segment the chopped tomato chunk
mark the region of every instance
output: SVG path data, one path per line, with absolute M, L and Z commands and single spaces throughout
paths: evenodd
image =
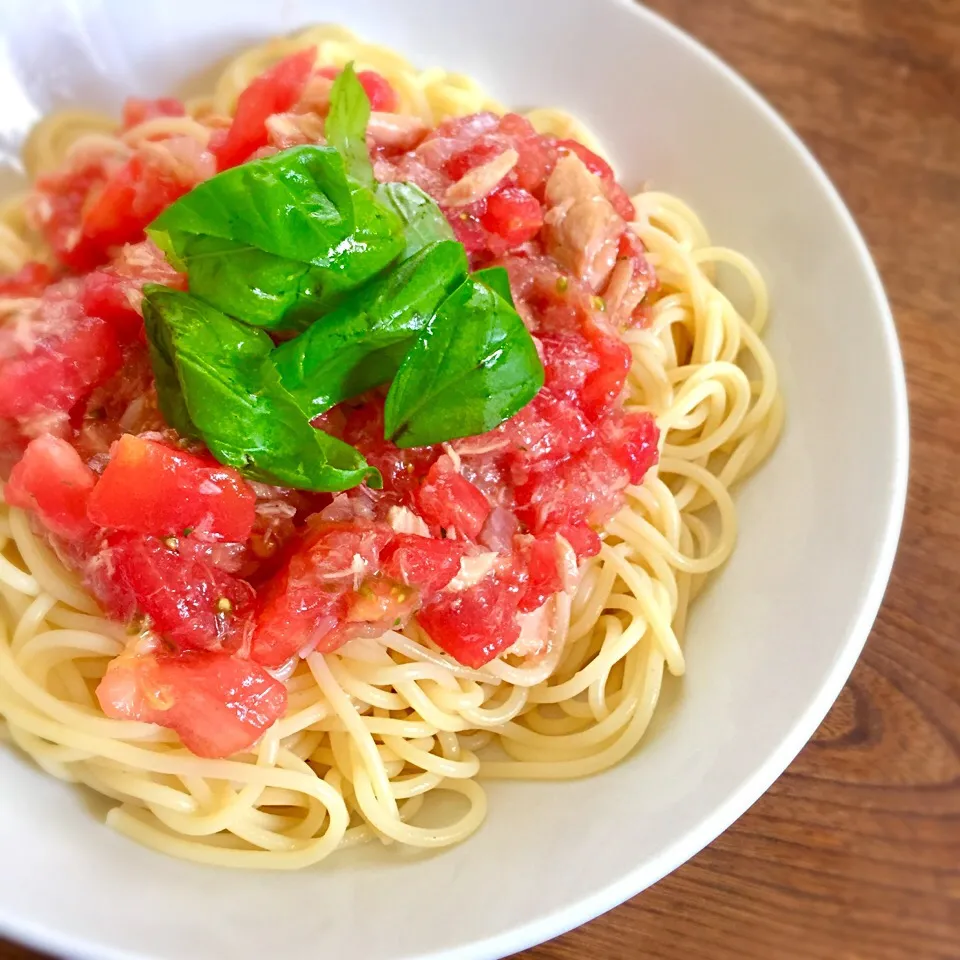
M 316 56 L 316 47 L 310 47 L 284 58 L 253 80 L 239 96 L 233 121 L 223 141 L 213 148 L 217 158 L 219 171 L 230 168 L 246 160 L 253 152 L 268 143 L 266 120 L 270 115 L 288 112 L 299 100 L 311 74 Z
M 45 526 L 53 533 L 70 540 L 83 538 L 93 532 L 94 527 L 87 517 L 87 504 L 96 482 L 95 475 L 66 441 L 48 436 L 33 439 L 27 447 L 21 460 L 14 466 L 4 492 L 4 497 L 9 505 L 34 511 Z
M 81 221 L 81 233 L 82 243 L 94 249 L 105 250 L 113 246 L 140 241 L 144 235 L 144 230 L 164 209 L 194 186 L 195 182 L 182 179 L 141 153 L 136 153 L 109 177 L 99 192 L 92 192 L 83 210 Z
M 125 100 L 122 111 L 122 125 L 124 130 L 128 130 L 146 121 L 163 117 L 177 117 L 187 115 L 183 102 L 178 99 L 169 97 L 163 97 L 155 99 L 146 99 L 134 97 L 130 97 Z
M 428 596 L 446 586 L 457 574 L 467 546 L 464 541 L 443 540 L 412 534 L 398 534 L 384 553 L 384 574 L 398 581 L 417 588 Z
M 511 249 L 534 238 L 543 225 L 543 214 L 540 204 L 532 195 L 517 187 L 504 187 L 497 190 L 487 198 L 485 213 L 481 216 L 481 223 L 489 231 L 503 238 L 505 249 Z
M 491 509 L 489 502 L 480 490 L 455 470 L 451 458 L 445 455 L 440 457 L 430 469 L 417 495 L 419 512 L 427 523 L 441 531 L 455 530 L 459 535 L 474 539 L 478 536 Z
M 376 576 L 365 578 L 357 589 L 348 595 L 347 610 L 345 619 L 347 624 L 382 625 L 385 630 L 402 625 L 417 606 L 418 602 L 418 594 L 416 590 L 389 577 Z
M 623 389 L 632 361 L 632 354 L 629 347 L 621 339 L 612 333 L 593 336 L 591 346 L 598 363 L 597 368 L 586 376 L 583 384 L 580 403 L 583 410 L 591 419 L 595 419 L 614 405 Z
M 349 522 L 323 522 L 315 525 L 264 589 L 260 598 L 251 655 L 254 660 L 268 667 L 278 667 L 299 652 L 317 649 L 323 652 L 334 649 L 348 637 L 335 631 L 345 619 L 350 606 L 350 595 L 355 592 L 364 578 L 379 571 L 381 553 L 395 535 L 389 526 L 359 519 Z
M 628 471 L 631 484 L 640 484 L 648 470 L 658 462 L 659 456 L 658 448 L 659 432 L 656 422 L 651 414 L 644 412 L 627 412 L 620 421 L 607 421 L 601 433 L 613 457 Z
M 561 590 L 563 586 L 559 570 L 556 537 L 548 535 L 540 538 L 521 543 L 518 548 L 519 560 L 525 575 L 525 586 L 519 605 L 520 612 L 525 613 L 538 609 L 549 597 Z
M 206 461 L 194 455 L 152 440 L 126 434 L 113 447 L 111 459 L 89 504 L 89 516 L 98 526 L 158 536 L 180 535 L 188 528 L 207 538 L 241 542 L 249 536 L 255 520 L 255 494 L 243 478 L 233 469 Z
M 41 262 L 31 261 L 26 263 L 15 273 L 0 277 L 0 297 L 38 297 L 52 281 L 53 275 L 51 268 L 46 264 Z
M 238 649 L 246 642 L 254 592 L 250 585 L 218 569 L 203 559 L 187 538 L 169 538 L 165 540 L 128 533 L 113 533 L 106 538 L 103 549 L 89 562 L 86 580 L 97 599 L 113 617 L 128 622 L 138 615 L 148 617 L 153 629 L 179 650 L 199 650 Z
M 84 207 L 92 190 L 101 188 L 109 175 L 103 159 L 95 159 L 76 167 L 38 177 L 35 187 L 35 206 L 41 231 L 60 262 L 77 271 L 87 271 L 106 260 L 106 251 L 100 247 L 82 242 L 80 225 Z
M 108 379 L 121 365 L 121 355 L 116 337 L 105 321 L 87 315 L 78 301 L 50 287 L 33 315 L 0 327 L 0 417 L 18 418 L 44 413 L 69 411 L 77 402 L 86 398 L 96 386 Z
M 418 622 L 435 643 L 461 663 L 472 668 L 481 667 L 516 642 L 520 632 L 516 617 L 520 587 L 509 577 L 493 574 L 476 584 L 461 591 L 442 592 L 417 614 Z
M 172 656 L 156 654 L 122 655 L 112 662 L 96 691 L 103 713 L 112 718 L 156 723 L 176 731 L 186 749 L 201 757 L 224 758 L 249 749 L 286 710 L 286 687 L 255 664 L 223 653 L 195 652 Z

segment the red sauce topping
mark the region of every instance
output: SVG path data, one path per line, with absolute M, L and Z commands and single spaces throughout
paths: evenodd
M 138 306 L 144 282 L 184 283 L 143 236 L 143 228 L 163 207 L 215 170 L 211 155 L 174 137 L 124 161 L 92 160 L 41 179 L 37 186 L 37 219 L 64 268 L 86 274 L 55 281 L 49 270 L 34 263 L 0 282 L 0 296 L 38 298 L 0 331 L 0 425 L 7 454 L 20 458 L 5 489 L 8 503 L 31 510 L 110 616 L 151 626 L 158 642 L 114 661 L 97 693 L 108 716 L 150 720 L 172 727 L 197 754 L 220 757 L 249 747 L 285 709 L 285 688 L 267 672 L 313 650 L 330 652 L 351 639 L 402 627 L 412 616 L 436 643 L 466 666 L 479 667 L 517 642 L 522 616 L 536 610 L 564 585 L 564 559 L 590 557 L 601 548 L 598 532 L 657 459 L 657 428 L 651 416 L 622 408 L 631 356 L 619 330 L 643 317 L 642 295 L 653 280 L 641 246 L 624 226 L 633 209 L 606 162 L 578 143 L 539 136 L 522 116 L 481 114 L 447 121 L 414 141 L 372 146 L 378 178 L 415 181 L 439 200 L 474 266 L 505 265 L 516 305 L 537 343 L 546 372 L 545 386 L 526 408 L 490 433 L 438 447 L 401 450 L 383 439 L 383 398 L 375 392 L 324 414 L 322 427 L 356 446 L 384 475 L 382 491 L 360 488 L 334 497 L 255 485 L 178 438 L 159 418 Z M 279 62 L 241 94 L 233 123 L 212 145 L 218 169 L 241 162 L 269 144 L 267 117 L 292 110 L 319 89 L 312 78 L 312 50 Z M 584 250 L 564 250 L 561 220 L 547 184 L 552 170 L 573 153 L 601 180 L 608 260 L 592 261 L 581 276 L 574 267 Z M 509 172 L 467 204 L 448 205 L 449 187 L 509 149 L 518 156 Z M 129 101 L 124 126 L 183 112 L 177 101 Z M 384 78 L 369 72 L 359 75 L 376 111 L 394 111 L 398 97 Z

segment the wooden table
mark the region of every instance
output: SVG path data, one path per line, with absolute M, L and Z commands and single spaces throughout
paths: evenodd
M 883 611 L 851 680 L 820 730 L 787 772 L 739 822 L 691 862 L 634 900 L 577 931 L 520 955 L 525 960 L 932 960 L 960 958 L 960 406 L 960 44 L 960 0 L 648 0 L 655 8 L 707 43 L 760 89 L 810 145 L 846 198 L 873 249 L 896 313 L 910 384 L 913 456 L 911 487 L 902 545 Z M 34 954 L 0 943 L 0 960 L 38 960 Z

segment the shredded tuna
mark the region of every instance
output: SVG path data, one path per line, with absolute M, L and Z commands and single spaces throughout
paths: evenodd
M 606 197 L 600 179 L 589 171 L 581 159 L 572 153 L 560 158 L 547 181 L 545 196 L 549 209 L 545 215 L 543 231 L 547 250 L 559 263 L 581 278 L 594 290 L 600 289 L 610 275 L 616 260 L 619 241 L 626 224 Z
M 483 198 L 495 188 L 516 166 L 519 156 L 515 149 L 509 148 L 495 158 L 468 171 L 463 177 L 448 188 L 443 201 L 445 205 L 454 207 L 469 205 Z

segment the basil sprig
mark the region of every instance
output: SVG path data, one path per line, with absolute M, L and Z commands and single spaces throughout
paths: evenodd
M 181 435 L 202 440 L 217 459 L 256 479 L 309 490 L 336 491 L 363 483 L 379 487 L 382 478 L 353 447 L 310 426 L 310 420 L 339 403 L 392 381 L 386 398 L 385 436 L 401 447 L 431 444 L 487 431 L 518 411 L 543 385 L 544 373 L 533 341 L 514 307 L 506 270 L 491 267 L 469 276 L 465 252 L 436 202 L 413 183 L 376 184 L 364 136 L 371 106 L 351 66 L 334 83 L 325 131 L 329 146 L 301 146 L 224 171 L 178 200 L 154 221 L 148 231 L 174 265 L 188 274 L 190 295 L 152 284 L 144 287 L 144 318 L 162 414 Z M 300 332 L 279 346 L 263 329 Z
M 404 223 L 394 210 L 378 201 L 372 191 L 346 174 L 343 156 L 331 146 L 301 146 L 229 169 L 204 182 L 170 205 L 147 230 L 175 267 L 189 273 L 191 292 L 224 312 L 241 318 L 248 323 L 277 330 L 302 329 L 349 291 L 359 288 L 394 261 L 405 250 Z
M 358 182 L 369 188 L 374 188 L 376 184 L 366 142 L 366 130 L 371 112 L 370 100 L 355 73 L 354 66 L 350 62 L 337 77 L 330 92 L 330 104 L 324 127 L 324 134 L 327 141 L 343 158 L 347 172 Z
M 161 413 L 179 432 L 202 440 L 216 459 L 256 480 L 308 490 L 327 491 L 347 489 L 366 481 L 369 486 L 381 486 L 380 476 L 353 447 L 312 427 L 275 378 L 269 358 L 274 343 L 265 332 L 236 321 L 191 295 L 152 283 L 144 287 L 143 313 L 154 369 L 165 372 L 156 382 Z
M 308 418 L 316 417 L 336 404 L 389 381 L 393 377 L 414 340 L 447 297 L 467 277 L 468 267 L 463 247 L 451 239 L 431 243 L 392 270 L 388 275 L 355 293 L 340 306 L 302 334 L 279 346 L 271 356 L 282 384 Z
M 404 359 L 388 392 L 385 409 L 385 436 L 400 447 L 431 445 L 455 438 L 480 434 L 493 428 L 528 404 L 543 385 L 544 371 L 532 339 L 518 313 L 498 291 L 509 279 L 500 267 L 491 277 L 471 276 L 445 300 Z

